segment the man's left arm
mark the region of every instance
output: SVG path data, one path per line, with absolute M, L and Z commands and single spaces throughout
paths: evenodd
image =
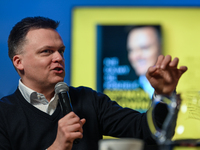
M 175 59 L 171 60 L 171 56 L 169 55 L 166 56 L 160 55 L 157 61 L 155 66 L 149 68 L 146 74 L 147 78 L 153 87 L 154 87 L 155 91 L 153 98 L 153 102 L 157 99 L 161 99 L 160 100 L 165 97 L 166 97 L 172 100 L 175 96 L 177 96 L 175 92 L 178 82 L 183 73 L 187 71 L 187 67 L 182 65 L 179 69 L 177 68 L 179 60 L 178 58 L 173 58 Z M 162 102 L 158 103 L 157 102 L 152 105 L 156 108 L 154 108 L 154 117 L 157 127 L 161 128 L 162 129 L 163 124 L 168 113 L 168 108 L 166 103 Z M 151 118 L 152 108 L 150 108 L 150 109 L 147 113 L 147 119 Z M 173 117 L 175 120 L 177 117 L 177 113 L 175 113 Z M 148 121 L 149 126 L 152 131 L 152 126 L 150 122 Z M 174 121 L 173 127 L 171 126 L 173 128 L 174 128 L 176 123 Z M 174 130 L 173 132 L 172 129 L 170 134 L 171 137 L 171 133 L 173 134 Z M 157 106 L 156 107 L 153 105 L 157 104 Z M 160 97 L 162 98 L 157 98 Z

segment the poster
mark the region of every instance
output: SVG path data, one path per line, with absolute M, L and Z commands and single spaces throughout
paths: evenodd
M 161 32 L 161 25 L 98 25 L 97 28 L 97 90 L 102 92 L 109 96 L 113 100 L 117 102 L 123 107 L 128 107 L 136 110 L 141 112 L 145 112 L 149 108 L 151 104 L 151 100 L 154 90 L 151 86 L 147 79 L 145 75 L 149 67 L 154 65 L 156 61 L 159 54 L 161 54 L 162 47 Z

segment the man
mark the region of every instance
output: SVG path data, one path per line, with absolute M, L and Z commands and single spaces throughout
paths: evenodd
M 72 100 L 72 104 L 74 111 L 64 116 L 62 114 L 57 95 L 55 95 L 54 88 L 57 82 L 63 81 L 65 76 L 63 52 L 66 50 L 62 40 L 56 29 L 59 23 L 50 19 L 42 17 L 29 17 L 22 20 L 15 25 L 10 33 L 8 41 L 9 51 L 9 56 L 21 78 L 17 90 L 11 95 L 5 97 L 0 100 L 0 150 L 22 150 L 26 149 L 35 150 L 43 149 L 54 150 L 93 150 L 98 149 L 98 142 L 102 137 L 102 135 L 108 135 L 118 137 L 130 137 L 143 139 L 148 144 L 155 144 L 155 142 L 151 137 L 150 131 L 146 119 L 146 114 L 140 114 L 139 112 L 126 108 L 122 108 L 117 104 L 102 93 L 98 93 L 86 87 L 80 87 L 76 88 L 72 87 L 69 88 L 69 93 Z M 187 69 L 185 66 L 177 70 L 178 58 L 175 58 L 172 62 L 170 56 L 160 56 L 155 67 L 149 68 L 147 76 L 155 89 L 156 94 L 170 95 L 175 89 L 180 77 Z M 162 124 L 166 111 L 160 110 L 157 115 L 157 123 Z M 75 139 L 81 139 L 78 144 L 73 143 Z M 160 109 L 163 108 L 161 103 Z
M 145 75 L 149 67 L 154 65 L 155 64 L 158 57 L 161 53 L 161 33 L 160 26 L 134 26 L 130 31 L 128 35 L 127 41 L 128 59 L 132 67 L 135 71 L 138 76 L 139 77 L 138 82 L 140 86 L 144 91 L 148 93 L 150 97 L 152 97 L 154 90 L 148 81 Z

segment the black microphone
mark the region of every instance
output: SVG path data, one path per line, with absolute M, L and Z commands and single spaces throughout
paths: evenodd
M 64 82 L 58 82 L 55 86 L 55 93 L 58 95 L 60 104 L 63 114 L 63 116 L 64 116 L 70 112 L 73 111 L 73 110 L 70 97 L 68 92 L 69 90 L 69 89 L 68 85 Z
M 58 82 L 55 86 L 55 92 L 58 96 L 59 98 L 59 102 L 61 107 L 62 113 L 63 111 L 63 116 L 64 116 L 72 111 L 73 111 L 73 107 L 72 106 L 70 97 L 68 92 L 69 90 L 69 89 L 68 85 L 64 82 Z M 80 139 L 75 139 L 74 141 L 74 145 L 75 144 L 79 143 Z

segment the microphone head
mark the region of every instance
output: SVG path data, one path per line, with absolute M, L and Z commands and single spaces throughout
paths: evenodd
M 56 95 L 57 94 L 61 92 L 68 92 L 69 90 L 69 89 L 68 85 L 64 82 L 59 82 L 55 85 L 55 89 L 54 87 L 55 91 Z

